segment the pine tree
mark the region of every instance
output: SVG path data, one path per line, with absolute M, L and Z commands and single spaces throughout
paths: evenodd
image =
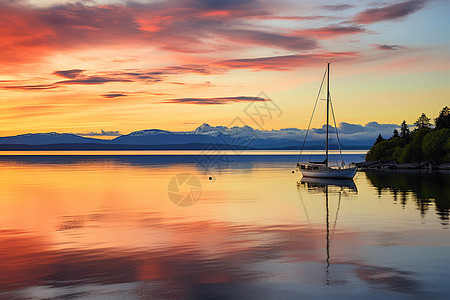
M 435 119 L 435 123 L 436 129 L 441 129 L 450 128 L 450 110 L 448 106 L 445 106 L 441 111 L 438 117 Z
M 399 136 L 398 130 L 396 129 L 394 129 L 392 138 L 398 138 Z
M 427 117 L 425 113 L 422 113 L 421 115 L 414 124 L 418 130 L 419 129 L 426 128 L 430 128 L 431 126 L 430 119 L 431 121 L 431 119 Z
M 405 119 L 401 124 L 400 131 L 401 129 L 400 134 L 400 136 L 405 139 L 409 139 L 410 135 L 410 131 L 407 124 L 406 123 Z
M 379 134 L 374 144 L 375 145 L 385 140 L 384 139 L 381 135 L 382 134 Z

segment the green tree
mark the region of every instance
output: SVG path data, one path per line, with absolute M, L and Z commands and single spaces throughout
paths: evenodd
M 400 145 L 404 142 L 400 139 L 389 139 L 373 145 L 366 155 L 366 161 L 385 160 L 392 160 L 397 147 L 402 146 Z
M 422 143 L 422 149 L 425 159 L 436 162 L 441 163 L 445 163 L 445 157 L 448 151 L 446 148 L 446 143 L 450 138 L 450 129 L 443 129 L 439 130 L 433 130 L 427 133 L 424 137 Z
M 425 113 L 422 113 L 421 115 L 414 124 L 418 130 L 422 129 L 423 128 L 431 128 L 431 124 L 430 121 L 431 119 L 427 117 Z
M 448 106 L 445 106 L 441 111 L 438 117 L 436 118 L 435 119 L 435 124 L 437 130 L 441 129 L 450 128 L 450 110 Z
M 400 136 L 405 139 L 409 139 L 410 135 L 410 131 L 408 125 L 407 126 L 405 119 L 401 124 L 400 131 L 401 129 Z
M 423 129 L 419 130 L 415 130 L 411 135 L 411 141 L 404 147 L 399 159 L 400 164 L 401 163 L 420 162 L 424 160 L 424 155 L 422 149 L 422 142 L 423 138 L 429 131 L 426 129 Z
M 423 113 L 415 123 L 416 129 L 410 132 L 405 120 L 402 122 L 400 128 L 400 136 L 398 130 L 394 130 L 392 137 L 386 140 L 379 134 L 374 144 L 366 155 L 366 161 L 383 160 L 394 160 L 401 163 L 406 163 L 428 161 L 436 163 L 450 163 L 450 128 L 446 128 L 438 129 L 438 126 L 446 126 L 450 114 L 448 107 L 444 107 L 436 121 L 436 129 L 430 129 L 429 118 Z
M 450 138 L 448 138 L 444 147 L 445 151 L 445 153 L 443 161 L 445 163 L 450 163 Z M 450 200 L 450 197 L 449 198 Z
M 397 129 L 394 129 L 392 138 L 398 138 L 399 137 L 399 133 Z
M 397 161 L 395 162 L 399 162 L 404 150 L 404 147 L 398 146 L 396 148 L 395 146 L 392 156 L 392 160 Z
M 382 134 L 379 134 L 374 144 L 375 145 L 385 140 L 381 135 Z

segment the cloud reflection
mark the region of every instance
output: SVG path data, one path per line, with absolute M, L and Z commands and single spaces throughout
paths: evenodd
M 0 290 L 3 295 L 21 296 L 25 288 L 37 286 L 49 286 L 55 288 L 89 285 L 102 285 L 107 291 L 111 285 L 138 282 L 155 283 L 146 297 L 160 298 L 238 297 L 245 287 L 255 284 L 264 286 L 264 281 L 276 275 L 275 271 L 263 266 L 269 262 L 300 266 L 304 263 L 313 263 L 320 267 L 324 264 L 325 229 L 320 226 L 310 226 L 306 227 L 293 225 L 267 226 L 245 225 L 212 221 L 190 222 L 180 222 L 165 219 L 157 214 L 139 215 L 135 217 L 142 239 L 147 239 L 149 247 L 129 248 L 116 246 L 108 247 L 56 247 L 45 237 L 29 233 L 9 232 L 1 232 L 0 248 L 6 262 L 0 266 Z M 419 285 L 413 278 L 412 274 L 390 267 L 374 266 L 358 262 L 336 260 L 336 264 L 345 265 L 368 285 L 383 286 L 401 293 L 415 294 L 420 292 Z M 344 239 L 351 243 L 356 236 L 337 231 L 334 239 Z M 95 221 L 87 215 L 84 219 L 86 223 L 107 220 L 108 216 L 96 215 Z M 157 232 L 165 232 L 162 240 L 155 238 L 148 240 L 148 236 L 158 237 Z M 76 226 L 65 230 L 85 230 L 83 226 Z M 73 215 L 69 220 L 80 218 Z M 300 270 L 298 276 L 304 271 Z

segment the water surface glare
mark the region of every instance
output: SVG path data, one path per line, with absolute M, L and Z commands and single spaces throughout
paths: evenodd
M 123 299 L 175 299 L 198 298 L 228 299 L 353 298 L 383 299 L 387 297 L 448 299 L 450 295 L 450 237 L 449 220 L 450 198 L 450 174 L 446 172 L 393 171 L 358 172 L 353 182 L 305 181 L 298 183 L 302 175 L 292 171 L 298 157 L 294 155 L 247 155 L 209 173 L 189 156 L 171 155 L 76 155 L 15 155 L 0 155 L 0 298 L 11 299 L 88 298 Z M 345 154 L 345 161 L 361 161 L 360 153 Z

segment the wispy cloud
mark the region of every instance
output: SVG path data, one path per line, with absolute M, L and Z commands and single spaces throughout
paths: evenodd
M 109 93 L 101 95 L 102 96 L 105 98 L 109 98 L 109 99 L 121 97 L 124 97 L 129 96 L 127 94 L 123 93 Z
M 74 79 L 80 76 L 82 72 L 86 71 L 85 70 L 77 69 L 72 69 L 70 70 L 63 70 L 55 71 L 53 74 L 69 79 Z
M 208 105 L 220 105 L 233 103 L 240 102 L 250 102 L 257 101 L 261 102 L 268 101 L 272 101 L 269 99 L 258 97 L 239 96 L 237 97 L 230 97 L 208 98 L 187 98 L 169 99 L 162 102 L 167 103 L 182 103 L 187 104 Z
M 247 18 L 251 19 L 252 18 L 260 19 L 273 20 L 285 20 L 300 21 L 317 20 L 328 19 L 331 17 L 318 15 L 304 16 L 284 16 L 268 14 L 262 14 L 260 15 L 248 16 Z
M 15 90 L 34 91 L 45 90 L 57 88 L 59 86 L 56 84 L 38 84 L 36 85 L 11 85 L 1 86 L 0 89 L 10 89 Z
M 382 50 L 398 50 L 406 48 L 405 46 L 399 45 L 389 45 L 385 44 L 383 45 L 374 45 L 377 49 Z
M 126 78 L 122 78 L 115 76 L 116 77 L 109 76 L 93 75 L 91 76 L 83 74 L 85 70 L 75 69 L 71 69 L 73 70 L 69 70 L 55 71 L 53 74 L 64 77 L 70 79 L 55 82 L 54 84 L 58 85 L 58 84 L 62 85 L 73 84 L 84 84 L 88 85 L 101 84 L 112 82 L 131 82 L 132 80 Z
M 126 70 L 94 72 L 80 69 L 60 70 L 55 71 L 51 74 L 67 79 L 48 83 L 48 79 L 33 79 L 20 81 L 19 85 L 17 81 L 0 81 L 0 89 L 35 91 L 49 89 L 53 89 L 69 85 L 99 85 L 107 83 L 118 82 L 127 83 L 131 82 L 152 83 L 164 82 L 171 83 L 171 76 L 187 74 L 206 75 L 222 74 L 228 72 L 228 68 L 203 64 L 189 64 L 185 65 L 176 65 L 153 69 L 146 69 Z M 127 96 L 122 93 L 106 93 L 102 96 L 109 98 Z M 166 93 L 155 93 L 152 95 L 169 95 Z M 41 84 L 39 81 L 43 81 Z
M 170 66 L 154 70 L 153 74 L 163 75 L 182 74 L 195 74 L 204 75 L 221 74 L 226 72 L 226 69 L 212 66 L 204 64 L 187 64 L 189 65 Z
M 294 33 L 306 35 L 311 36 L 313 36 L 317 38 L 330 37 L 334 37 L 344 35 L 349 35 L 363 33 L 367 30 L 363 27 L 359 26 L 326 26 L 328 27 L 314 28 L 295 31 L 294 32 Z
M 410 0 L 403 2 L 378 8 L 370 9 L 365 10 L 358 14 L 353 18 L 353 22 L 360 24 L 369 24 L 383 21 L 396 20 L 401 19 L 419 10 L 424 7 L 426 0 Z
M 358 58 L 359 53 L 350 51 L 348 52 L 333 52 L 318 54 L 302 54 L 278 56 L 255 58 L 233 59 L 216 62 L 215 64 L 221 66 L 234 69 L 244 69 L 267 70 L 289 70 L 297 67 L 308 66 L 315 64 L 320 64 L 327 60 L 333 59 L 335 61 Z
M 320 7 L 327 10 L 336 11 L 340 11 L 349 9 L 354 7 L 354 5 L 350 4 L 339 4 L 335 5 L 323 5 Z
M 279 33 L 266 32 L 258 30 L 226 29 L 228 30 L 222 30 L 219 34 L 231 41 L 242 43 L 251 44 L 255 44 L 263 46 L 278 48 L 295 51 L 304 50 L 309 50 L 313 49 L 317 47 L 317 42 L 313 38 L 305 36 L 293 36 L 278 34 Z
M 60 81 L 56 82 L 56 84 L 84 84 L 89 85 L 102 84 L 112 82 L 132 82 L 132 80 L 126 79 L 115 78 L 98 76 L 88 76 L 84 78 Z

